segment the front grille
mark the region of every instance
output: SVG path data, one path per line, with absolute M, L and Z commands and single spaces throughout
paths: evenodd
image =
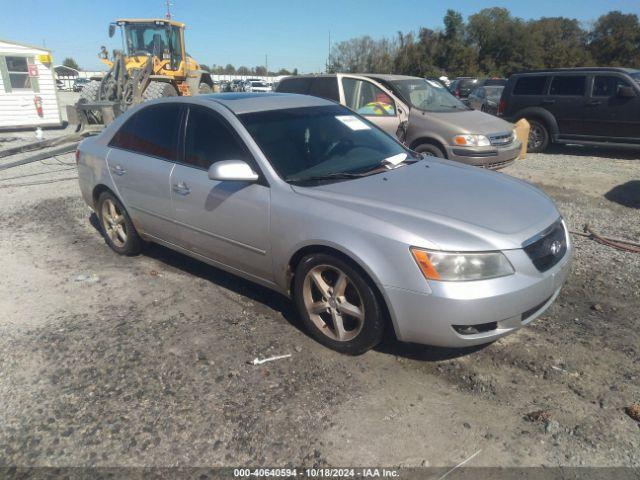
M 535 266 L 539 271 L 543 272 L 551 268 L 559 262 L 565 255 L 567 248 L 567 241 L 564 228 L 562 222 L 559 220 L 548 228 L 523 244 L 523 248 Z
M 494 134 L 488 136 L 490 142 L 492 146 L 505 146 L 511 144 L 514 140 L 513 132 L 505 132 L 503 133 Z

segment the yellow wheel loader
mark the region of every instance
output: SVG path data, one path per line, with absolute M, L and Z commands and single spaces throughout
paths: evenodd
M 210 93 L 213 89 L 213 82 L 209 73 L 202 70 L 196 61 L 189 57 L 185 49 L 184 34 L 185 24 L 167 19 L 121 19 L 109 24 L 109 37 L 113 37 L 118 27 L 121 31 L 122 43 L 122 50 L 114 50 L 111 60 L 106 49 L 102 47 L 98 58 L 110 68 L 102 78 L 94 78 L 83 88 L 79 101 L 73 106 L 69 106 L 67 111 L 69 123 L 77 123 L 80 129 L 88 125 L 106 125 L 131 106 L 146 100 L 170 96 L 187 96 L 202 93 Z

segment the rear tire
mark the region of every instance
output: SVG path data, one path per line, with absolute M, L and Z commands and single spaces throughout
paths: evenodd
M 305 256 L 297 266 L 294 281 L 294 300 L 299 314 L 309 334 L 320 343 L 341 353 L 352 355 L 359 355 L 379 344 L 385 331 L 385 316 L 370 280 L 347 262 L 330 254 L 318 253 Z
M 527 152 L 532 153 L 539 153 L 545 151 L 550 142 L 550 135 L 548 129 L 544 123 L 536 119 L 526 119 L 529 123 L 530 127 L 529 137 L 528 141 Z
M 96 206 L 96 212 L 99 219 L 102 232 L 106 242 L 112 250 L 121 255 L 132 256 L 139 254 L 142 248 L 142 240 L 136 230 L 126 210 L 120 201 L 110 191 L 105 191 L 99 197 Z
M 162 82 L 156 81 L 151 81 L 147 87 L 143 94 L 144 99 L 149 100 L 167 97 L 177 96 L 177 92 L 175 88 L 169 83 Z
M 442 150 L 437 146 L 433 144 L 428 143 L 424 143 L 418 146 L 413 150 L 419 153 L 425 153 L 432 156 L 440 158 L 446 158 L 446 156 Z

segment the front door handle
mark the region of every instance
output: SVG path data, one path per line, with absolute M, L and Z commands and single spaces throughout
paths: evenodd
M 126 173 L 126 169 L 124 169 L 121 165 L 117 165 L 111 169 L 112 172 L 117 175 L 120 176 L 124 175 Z
M 185 182 L 182 181 L 177 183 L 172 186 L 173 191 L 181 195 L 187 195 L 191 193 L 191 190 Z
M 586 105 L 590 106 L 594 106 L 601 105 L 602 103 L 602 101 L 597 100 L 593 100 L 586 103 L 588 104 Z
M 541 103 L 543 105 L 553 105 L 555 102 L 555 100 L 542 100 Z

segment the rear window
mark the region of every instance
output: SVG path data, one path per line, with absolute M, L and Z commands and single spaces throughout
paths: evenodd
M 550 89 L 550 95 L 579 96 L 585 95 L 585 86 L 586 76 L 558 76 L 553 78 Z
M 339 101 L 338 83 L 336 77 L 326 77 L 322 78 L 315 78 L 312 83 L 308 94 L 315 96 L 335 101 Z
M 310 85 L 312 78 L 286 78 L 281 80 L 277 88 L 277 92 L 304 94 L 308 94 Z
M 518 78 L 512 94 L 516 95 L 543 95 L 548 76 L 528 76 L 526 77 Z

